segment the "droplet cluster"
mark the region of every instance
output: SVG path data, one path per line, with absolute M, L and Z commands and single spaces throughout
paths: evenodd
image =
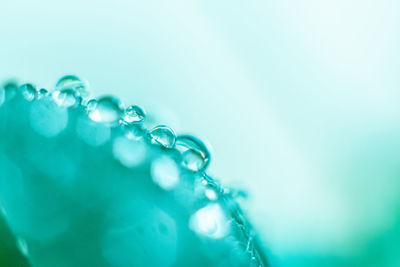
M 222 187 L 218 182 L 205 173 L 211 161 L 211 152 L 207 143 L 194 136 L 183 134 L 178 136 L 171 127 L 164 125 L 159 125 L 149 129 L 145 128 L 146 110 L 138 105 L 131 105 L 125 106 L 119 98 L 109 95 L 91 98 L 88 88 L 88 83 L 73 75 L 68 75 L 61 78 L 56 84 L 54 90 L 38 89 L 35 85 L 28 83 L 18 86 L 14 83 L 9 83 L 0 88 L 0 107 L 7 101 L 19 94 L 25 100 L 31 102 L 31 126 L 38 133 L 46 137 L 51 138 L 57 135 L 65 129 L 68 119 L 68 109 L 83 109 L 87 116 L 78 120 L 76 129 L 78 136 L 92 147 L 96 147 L 104 144 L 110 139 L 111 129 L 120 127 L 124 135 L 115 139 L 113 143 L 113 152 L 115 159 L 128 168 L 141 164 L 146 156 L 146 150 L 141 143 L 135 142 L 142 139 L 160 149 L 177 155 L 178 163 L 166 156 L 162 156 L 150 165 L 153 183 L 168 192 L 174 192 L 175 187 L 180 183 L 179 165 L 189 173 L 197 175 L 200 182 L 195 186 L 199 197 L 205 200 L 207 204 L 197 209 L 190 218 L 190 228 L 196 233 L 212 239 L 219 239 L 224 237 L 232 231 L 240 231 L 246 241 L 246 250 L 251 257 L 257 257 L 252 241 L 253 235 L 240 209 L 234 199 L 243 193 Z M 28 252 L 26 243 L 20 240 L 19 246 L 21 250 Z M 48 107 L 52 105 L 57 106 L 57 111 L 50 114 Z M 225 206 L 229 207 L 230 212 L 226 212 Z M 132 155 L 130 150 L 135 150 L 136 154 Z

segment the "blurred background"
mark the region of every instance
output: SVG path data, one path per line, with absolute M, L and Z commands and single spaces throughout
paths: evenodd
M 346 0 L 222 1 L 136 1 L 128 0 L 100 1 L 0 0 L 0 81 L 16 77 L 22 82 L 31 82 L 51 90 L 58 78 L 66 74 L 75 74 L 89 81 L 93 95 L 114 94 L 128 104 L 140 104 L 161 123 L 169 125 L 179 133 L 190 133 L 208 140 L 214 149 L 209 173 L 228 186 L 245 189 L 250 197 L 242 203 L 266 247 L 272 266 L 400 266 L 398 247 L 400 243 L 400 52 L 400 2 L 393 0 Z

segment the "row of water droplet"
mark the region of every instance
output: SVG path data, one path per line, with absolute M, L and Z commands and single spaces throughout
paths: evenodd
M 123 103 L 117 98 L 113 96 L 104 96 L 94 99 L 89 99 L 88 83 L 74 75 L 69 75 L 62 77 L 56 84 L 55 89 L 52 93 L 43 88 L 39 89 L 31 83 L 24 84 L 17 88 L 13 88 L 5 86 L 0 92 L 0 105 L 8 98 L 13 97 L 16 91 L 20 93 L 26 101 L 31 101 L 48 97 L 52 97 L 55 103 L 59 106 L 67 108 L 82 107 L 86 108 L 88 116 L 91 120 L 99 123 L 103 123 L 111 127 L 121 126 L 127 129 L 127 134 L 130 135 L 144 134 L 151 143 L 163 149 L 174 149 L 180 152 L 182 166 L 191 171 L 196 172 L 205 172 L 210 162 L 210 150 L 204 142 L 194 136 L 188 135 L 176 135 L 173 129 L 165 125 L 159 125 L 149 130 L 144 128 L 143 123 L 146 119 L 146 114 L 145 109 L 137 105 L 131 105 L 125 108 Z
M 211 155 L 208 147 L 202 140 L 190 135 L 176 135 L 173 129 L 165 125 L 159 125 L 149 130 L 145 128 L 143 123 L 146 119 L 146 114 L 145 109 L 137 105 L 131 105 L 125 108 L 123 103 L 117 98 L 113 96 L 103 96 L 96 99 L 89 98 L 88 83 L 73 75 L 68 75 L 63 77 L 56 83 L 55 90 L 51 92 L 43 88 L 39 89 L 32 84 L 28 83 L 18 87 L 12 83 L 3 87 L 0 91 L 0 106 L 8 99 L 14 97 L 18 92 L 26 101 L 32 101 L 38 99 L 51 98 L 58 106 L 66 108 L 76 108 L 80 107 L 86 110 L 89 118 L 96 123 L 101 123 L 111 127 L 123 127 L 128 138 L 135 138 L 144 136 L 152 144 L 166 150 L 177 150 L 181 156 L 181 165 L 189 171 L 201 173 L 203 177 L 201 181 L 204 195 L 208 200 L 215 203 L 219 198 L 220 194 L 227 195 L 233 197 L 242 195 L 242 191 L 230 190 L 221 186 L 217 181 L 208 176 L 205 172 L 210 162 Z M 210 204 L 205 208 L 200 210 L 200 214 L 210 212 L 213 218 L 215 214 L 220 212 L 217 204 Z M 206 235 L 207 228 L 203 221 L 203 216 L 198 217 L 192 217 L 200 220 L 201 227 L 196 227 Z M 240 214 L 232 214 L 233 218 L 243 227 L 246 228 Z M 245 228 L 246 236 L 251 243 L 251 236 Z M 216 237 L 221 234 L 214 236 L 215 232 L 209 237 Z M 235 212 L 237 207 L 231 207 Z

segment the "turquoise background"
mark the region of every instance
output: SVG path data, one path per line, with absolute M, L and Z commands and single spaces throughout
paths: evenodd
M 290 1 L 107 1 L 21 1 L 1 0 L 0 5 L 0 80 L 15 77 L 35 83 L 42 87 L 52 88 L 59 77 L 65 74 L 74 73 L 89 80 L 95 95 L 113 93 L 126 102 L 143 105 L 149 113 L 158 116 L 158 122 L 170 125 L 179 133 L 191 133 L 208 139 L 214 149 L 210 172 L 226 184 L 247 189 L 250 199 L 243 204 L 267 246 L 274 262 L 281 266 L 361 266 L 398 266 L 400 259 L 397 254 L 399 236 L 399 204 L 400 98 L 399 51 L 400 44 L 399 23 L 400 2 L 393 0 L 322 1 L 318 0 Z

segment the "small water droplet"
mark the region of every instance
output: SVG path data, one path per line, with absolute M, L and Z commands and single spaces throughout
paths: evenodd
M 34 100 L 35 96 L 36 96 L 37 92 L 36 86 L 35 86 L 31 84 L 27 83 L 28 84 L 24 84 L 19 87 L 19 91 L 25 100 L 30 101 Z
M 88 112 L 93 110 L 95 109 L 97 104 L 97 100 L 95 99 L 90 99 L 86 104 L 86 108 Z
M 206 145 L 199 139 L 195 137 L 188 135 L 177 136 L 176 145 L 176 149 L 181 152 L 182 158 L 182 165 L 188 169 L 195 172 L 205 170 L 209 164 L 210 160 L 210 152 Z
M 174 147 L 176 140 L 176 135 L 174 131 L 169 127 L 164 125 L 161 125 L 157 126 L 151 130 L 149 136 L 150 134 L 151 142 L 154 144 L 156 144 L 164 148 L 170 148 Z
M 44 88 L 41 88 L 38 93 L 38 98 L 41 99 L 47 96 L 48 96 L 48 90 Z
M 66 107 L 70 107 L 74 106 L 79 105 L 81 100 L 79 94 L 76 90 L 68 88 L 64 89 L 62 89 L 54 92 L 53 91 L 52 96 L 55 102 L 58 106 Z
M 58 80 L 56 84 L 56 90 L 68 89 L 72 89 L 77 91 L 79 92 L 81 96 L 86 97 L 89 95 L 87 82 L 82 80 L 78 77 L 74 75 L 67 75 Z
M 111 124 L 116 124 L 120 119 L 123 113 L 123 106 L 119 99 L 112 96 L 105 96 L 98 99 L 98 100 L 94 108 L 94 109 L 88 111 L 89 118 L 96 122 L 106 123 Z
M 135 105 L 130 105 L 125 111 L 123 118 L 123 123 L 128 124 L 134 123 L 138 123 L 142 122 L 145 118 L 146 114 L 144 109 L 142 107 Z
M 17 238 L 17 246 L 20 251 L 24 256 L 28 256 L 29 252 L 27 243 L 25 239 L 21 238 Z

